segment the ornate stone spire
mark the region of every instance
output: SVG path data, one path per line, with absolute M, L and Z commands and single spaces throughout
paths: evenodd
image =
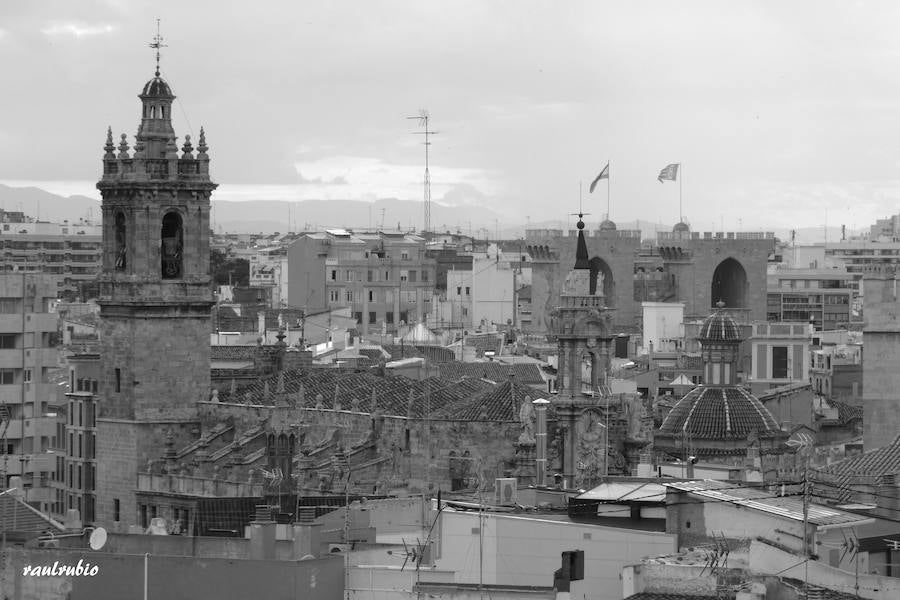
M 119 146 L 118 145 L 119 150 L 118 159 L 126 159 L 130 158 L 128 153 L 129 149 L 129 145 L 127 141 L 127 136 L 124 132 L 121 135 L 121 140 Z
M 105 152 L 104 159 L 115 159 L 115 146 L 113 142 L 111 126 L 108 129 L 106 143 L 104 147 Z

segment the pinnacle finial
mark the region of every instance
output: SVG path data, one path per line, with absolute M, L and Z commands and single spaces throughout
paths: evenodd
M 127 141 L 127 135 L 122 132 L 119 147 L 118 145 L 119 153 L 118 158 L 122 158 L 125 159 L 129 158 L 128 152 L 129 150 L 129 145 Z
M 205 136 L 205 132 L 203 127 L 201 127 L 198 147 L 198 151 L 201 155 L 205 155 L 208 149 L 206 142 Z
M 115 158 L 115 146 L 113 142 L 112 131 L 110 126 L 108 128 L 106 143 L 104 147 L 105 153 L 105 158 Z

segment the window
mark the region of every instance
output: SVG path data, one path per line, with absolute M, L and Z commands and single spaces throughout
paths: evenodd
M 116 499 L 113 500 L 114 504 L 114 521 L 120 521 L 120 500 L 116 498 Z
M 146 504 L 140 504 L 140 519 L 141 527 L 145 528 L 148 527 L 148 512 L 147 508 L 148 508 Z
M 32 370 L 30 369 L 25 369 L 24 372 L 24 382 L 29 384 L 32 380 Z
M 468 286 L 466 286 L 465 291 L 465 295 L 468 296 L 470 295 L 470 287 Z
M 394 313 L 391 311 L 389 311 L 385 313 L 385 323 L 388 324 L 393 324 L 394 322 Z
M 345 298 L 346 302 L 352 302 L 353 300 L 353 292 L 350 290 L 346 290 L 345 293 Z
M 788 376 L 788 348 L 785 346 L 772 346 L 772 377 L 775 379 L 786 379 Z
M 409 273 L 409 281 L 414 284 L 417 280 L 417 271 L 413 270 L 412 269 Z
M 384 273 L 384 281 L 389 281 L 391 280 L 390 276 L 390 272 L 389 270 L 385 270 Z
M 457 296 L 460 296 L 462 292 L 462 288 L 463 287 L 459 286 L 456 288 L 457 294 Z
M 400 318 L 401 322 L 406 323 L 408 323 L 408 311 L 401 311 L 400 314 Z
M 162 219 L 161 236 L 161 270 L 163 279 L 177 279 L 183 277 L 182 268 L 183 234 L 181 215 L 174 211 L 166 214 Z
M 114 264 L 116 270 L 125 270 L 126 266 L 126 220 L 125 215 L 121 212 L 117 212 L 115 219 L 115 242 L 116 246 Z
M 400 282 L 407 282 L 408 280 L 408 271 L 406 270 L 401 270 L 400 273 Z
M 340 298 L 340 290 L 330 290 L 329 294 L 329 298 L 331 302 L 338 302 Z
M 357 323 L 362 323 L 362 318 L 363 318 L 361 310 L 353 313 L 354 314 L 354 318 Z
M 15 383 L 15 369 L 0 369 L 0 384 L 8 385 Z
M 374 291 L 372 290 L 368 290 L 367 294 L 368 296 L 368 301 L 370 302 L 374 302 Z
M 466 307 L 462 307 L 462 315 L 465 316 L 463 317 L 468 316 L 468 308 Z
M 376 322 L 376 312 L 370 310 L 369 315 L 369 324 L 375 324 Z
M 121 393 L 121 372 L 120 368 L 115 368 L 115 392 L 119 393 L 120 391 Z
M 16 347 L 16 334 L 0 334 L 0 349 L 11 349 Z
M 367 269 L 367 280 L 368 282 L 372 282 L 373 280 L 373 272 L 370 268 L 368 271 Z
M 424 282 L 428 282 L 429 280 L 429 273 L 427 270 L 423 270 L 422 273 L 422 281 Z
M 7 314 L 13 313 L 17 313 L 21 312 L 21 300 L 17 298 L 0 298 L 0 313 Z
M 401 259 L 404 260 L 409 260 L 409 253 L 405 251 L 401 253 Z
M 337 279 L 337 270 L 333 269 L 330 272 L 330 278 L 332 281 L 336 281 Z

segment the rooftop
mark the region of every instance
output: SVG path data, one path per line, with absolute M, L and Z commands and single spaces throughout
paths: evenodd
M 804 518 L 804 502 L 799 496 L 774 496 L 764 489 L 745 487 L 736 487 L 728 482 L 709 480 L 697 480 L 662 484 L 668 488 L 684 492 L 707 499 L 734 504 L 780 517 L 802 522 Z M 821 529 L 826 528 L 856 526 L 873 522 L 870 518 L 816 504 L 808 504 L 808 521 Z

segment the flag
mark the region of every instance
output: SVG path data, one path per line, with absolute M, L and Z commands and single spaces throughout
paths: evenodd
M 593 192 L 598 182 L 602 179 L 609 179 L 609 161 L 601 172 L 594 180 L 591 184 L 589 189 L 589 193 Z
M 665 180 L 674 181 L 677 179 L 677 175 L 680 164 L 678 163 L 668 165 L 659 173 L 658 180 L 661 184 Z

